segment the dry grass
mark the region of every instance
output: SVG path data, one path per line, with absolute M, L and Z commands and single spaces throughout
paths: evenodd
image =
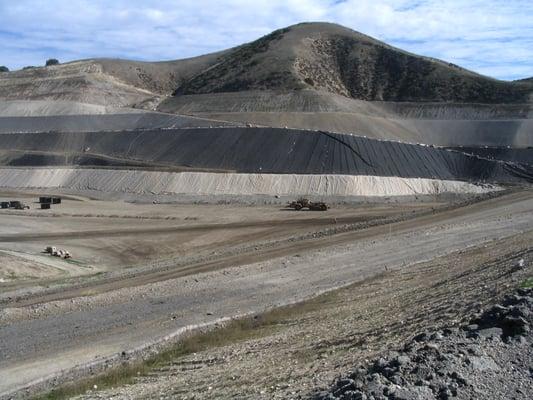
M 246 340 L 263 337 L 271 334 L 293 320 L 297 317 L 330 307 L 334 307 L 337 302 L 339 291 L 333 291 L 321 295 L 315 298 L 299 303 L 274 309 L 260 315 L 233 320 L 221 327 L 202 332 L 192 334 L 184 338 L 171 347 L 148 359 L 115 367 L 99 375 L 64 385 L 42 395 L 35 396 L 33 400 L 58 400 L 65 399 L 82 394 L 96 387 L 99 390 L 133 383 L 137 377 L 145 375 L 158 368 L 188 355 Z

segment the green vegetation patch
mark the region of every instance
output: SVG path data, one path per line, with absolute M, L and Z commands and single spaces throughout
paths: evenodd
M 533 277 L 530 277 L 526 279 L 520 286 L 522 288 L 530 289 L 533 288 Z

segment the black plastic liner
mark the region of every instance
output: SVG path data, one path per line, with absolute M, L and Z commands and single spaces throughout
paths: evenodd
M 533 168 L 526 165 L 490 160 L 455 151 L 427 146 L 375 140 L 356 136 L 323 132 L 268 128 L 199 128 L 193 129 L 131 131 L 125 132 L 59 133 L 12 134 L 0 135 L 0 148 L 3 152 L 2 161 L 4 165 L 31 165 L 31 158 L 27 154 L 38 154 L 42 157 L 38 165 L 43 165 L 42 156 L 48 155 L 64 159 L 64 165 L 79 165 L 80 155 L 86 160 L 93 157 L 106 158 L 106 162 L 115 161 L 110 165 L 154 164 L 247 173 L 336 174 L 411 177 L 487 182 L 519 182 L 525 180 L 533 183 Z
M 533 165 L 533 147 L 523 148 L 497 147 L 485 147 L 487 146 L 480 147 L 462 146 L 460 147 L 451 147 L 451 149 L 478 156 L 490 159 L 497 160 L 509 161 L 522 164 Z

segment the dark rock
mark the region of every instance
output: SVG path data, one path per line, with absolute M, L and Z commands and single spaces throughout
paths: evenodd
M 369 368 L 358 367 L 350 376 L 350 380 L 342 379 L 337 382 L 333 394 L 335 399 L 398 400 L 451 399 L 457 397 L 466 399 L 483 398 L 489 400 L 504 398 L 520 400 L 529 399 L 533 370 L 531 366 L 532 348 L 531 327 L 533 323 L 533 290 L 505 297 L 502 302 L 479 313 L 470 325 L 439 331 L 429 335 L 425 332 L 420 334 L 403 346 L 401 352 L 389 352 L 387 356 L 375 360 Z M 510 394 L 505 398 L 504 393 Z
M 389 378 L 393 376 L 397 372 L 396 369 L 388 367 L 385 367 L 382 371 L 382 373 L 385 377 Z
M 428 340 L 428 336 L 427 333 L 421 333 L 417 335 L 412 339 L 415 341 L 420 342 L 424 342 Z
M 444 336 L 450 336 L 458 333 L 459 330 L 456 328 L 445 328 L 442 333 L 443 333 Z
M 443 339 L 443 335 L 439 332 L 435 332 L 437 333 L 433 333 L 430 337 L 431 340 L 436 341 L 441 341 Z
M 342 397 L 340 398 L 343 400 L 367 400 L 367 396 L 363 393 L 360 391 L 349 391 L 345 393 L 344 393 Z
M 437 354 L 441 353 L 440 352 L 439 346 L 437 344 L 433 343 L 427 343 L 423 348 L 419 349 L 419 351 L 426 352 L 433 352 Z
M 388 379 L 393 383 L 397 385 L 401 385 L 404 384 L 404 379 L 399 375 L 394 375 Z
M 346 379 L 341 379 L 337 381 L 337 388 L 342 388 L 348 386 L 354 386 L 355 388 L 355 382 L 353 379 L 345 378 Z
M 411 361 L 410 357 L 403 355 L 405 356 L 400 356 L 396 357 L 394 361 L 397 366 L 403 366 L 407 364 Z
M 437 397 L 441 400 L 447 400 L 452 398 L 453 396 L 453 395 L 450 389 L 447 388 L 439 392 L 439 396 Z
M 314 400 L 337 400 L 337 399 L 332 393 L 325 391 L 321 391 L 323 392 L 316 393 L 313 397 Z
M 381 372 L 382 371 L 387 367 L 388 367 L 389 364 L 385 358 L 379 358 L 374 364 L 374 370 Z
M 337 389 L 332 393 L 336 396 L 339 396 L 349 391 L 352 391 L 356 389 L 355 385 L 355 381 L 351 379 L 340 379 L 337 383 Z
M 451 374 L 451 378 L 456 382 L 461 385 L 465 386 L 468 385 L 468 381 L 459 373 L 455 371 Z
M 436 374 L 434 372 L 430 372 L 426 377 L 426 378 L 428 381 L 432 380 L 436 378 Z

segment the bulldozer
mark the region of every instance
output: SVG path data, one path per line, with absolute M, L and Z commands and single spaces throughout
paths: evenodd
M 307 209 L 311 211 L 326 211 L 330 208 L 329 207 L 326 203 L 322 202 L 312 202 L 308 199 L 304 198 L 300 198 L 295 201 L 289 202 L 288 207 L 293 209 L 297 211 L 305 209 Z
M 10 207 L 15 209 L 18 210 L 30 209 L 30 207 L 26 204 L 20 201 L 11 201 L 10 203 Z

